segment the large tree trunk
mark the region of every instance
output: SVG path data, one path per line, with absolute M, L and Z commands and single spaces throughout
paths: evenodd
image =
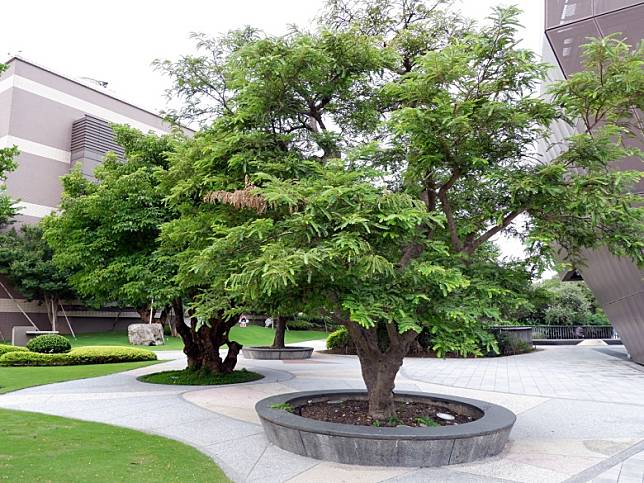
M 361 365 L 363 379 L 367 388 L 369 399 L 369 414 L 372 418 L 380 420 L 386 420 L 396 416 L 394 404 L 394 393 L 395 379 L 403 361 L 403 357 L 398 354 L 390 352 L 378 355 L 372 354 L 365 354 L 358 350 L 358 354 Z
M 363 379 L 367 388 L 369 404 L 369 416 L 377 420 L 386 420 L 396 416 L 394 401 L 394 393 L 395 379 L 402 365 L 405 356 L 411 344 L 417 337 L 416 333 L 407 332 L 401 335 L 393 323 L 386 323 L 387 344 L 378 344 L 378 331 L 376 327 L 366 329 L 349 320 L 341 321 L 347 328 L 356 346 L 356 351 L 360 361 Z
M 275 333 L 273 343 L 271 348 L 280 349 L 285 348 L 285 339 L 286 323 L 283 317 L 277 315 L 274 319 L 275 329 Z
M 192 317 L 190 328 L 183 322 L 183 305 L 180 300 L 172 302 L 175 314 L 175 326 L 184 343 L 184 352 L 187 357 L 188 368 L 194 370 L 206 370 L 216 374 L 233 372 L 237 362 L 238 355 L 242 346 L 234 341 L 228 339 L 229 330 L 236 322 L 219 319 L 212 319 L 209 326 L 204 324 L 196 331 L 197 319 Z M 228 353 L 223 360 L 220 354 L 220 348 L 224 345 L 228 345 Z

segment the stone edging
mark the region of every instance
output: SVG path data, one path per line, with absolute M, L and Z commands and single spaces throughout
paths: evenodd
M 380 466 L 405 466 L 424 467 L 463 463 L 498 454 L 503 450 L 516 419 L 514 413 L 500 406 L 482 401 L 459 397 L 417 392 L 397 392 L 396 396 L 416 400 L 428 399 L 484 414 L 478 420 L 460 425 L 431 428 L 409 427 L 373 427 L 323 422 L 302 417 L 281 409 L 273 409 L 274 405 L 289 404 L 296 406 L 310 400 L 316 401 L 346 397 L 365 397 L 366 391 L 348 390 L 300 392 L 278 395 L 261 400 L 255 406 L 268 440 L 281 448 L 304 456 L 341 463 Z
M 264 360 L 282 360 L 305 359 L 310 358 L 314 349 L 312 347 L 292 346 L 279 349 L 264 347 L 242 347 L 242 355 L 247 359 Z

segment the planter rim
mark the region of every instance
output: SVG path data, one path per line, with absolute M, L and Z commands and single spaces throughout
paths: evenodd
M 284 348 L 280 348 L 260 347 L 248 346 L 250 347 L 243 347 L 242 350 L 249 350 L 263 352 L 294 352 L 298 351 L 309 350 L 313 351 L 314 347 L 298 346 L 289 346 Z
M 367 394 L 367 390 L 319 390 L 315 391 L 298 392 L 276 395 L 260 400 L 255 407 L 256 411 L 261 419 L 277 425 L 302 431 L 332 436 L 351 437 L 363 439 L 394 440 L 434 440 L 470 438 L 498 432 L 512 427 L 516 420 L 515 414 L 504 407 L 484 401 L 440 394 L 408 391 L 395 391 L 395 396 L 404 398 L 429 399 L 436 402 L 455 403 L 472 406 L 483 413 L 482 417 L 472 422 L 456 425 L 433 427 L 380 427 L 364 426 L 327 422 L 306 418 L 281 409 L 273 409 L 271 405 L 291 403 L 300 403 L 312 398 L 318 398 L 327 396 L 332 400 L 340 397 L 363 396 Z

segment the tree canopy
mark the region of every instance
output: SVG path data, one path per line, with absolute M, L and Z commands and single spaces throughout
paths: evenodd
M 518 46 L 517 8 L 496 9 L 482 28 L 424 2 L 384 2 L 373 8 L 365 2 L 330 2 L 316 31 L 293 30 L 282 38 L 247 29 L 213 40 L 200 37 L 199 44 L 206 54 L 159 65 L 174 77 L 176 96 L 192 99 L 179 114 L 192 118 L 217 115 L 213 122 L 178 151 L 170 172 L 176 175 L 170 201 L 190 205 L 162 238 L 199 219 L 199 238 L 186 246 L 182 279 L 200 282 L 202 292 L 193 305 L 198 313 L 265 307 L 277 312 L 314 311 L 330 314 L 349 329 L 356 345 L 369 391 L 390 386 L 407 347 L 424 325 L 431 328 L 436 349 L 455 346 L 463 353 L 478 353 L 495 345 L 481 329 L 481 320 L 501 321 L 504 305 L 522 302 L 514 287 L 533 269 L 539 271 L 553 261 L 555 241 L 570 261 L 579 262 L 581 249 L 607 245 L 613 252 L 642 261 L 642 212 L 628 190 L 641 174 L 609 170 L 610 162 L 638 153 L 619 141 L 632 134 L 625 129 L 630 110 L 641 103 L 641 49 L 633 51 L 616 38 L 598 39 L 585 48 L 586 72 L 554 86 L 548 98 L 533 94 L 549 69 L 535 54 Z M 536 146 L 556 120 L 575 123 L 582 118 L 589 127 L 567 140 L 567 149 L 551 163 L 541 162 Z M 526 243 L 526 259 L 503 263 L 490 243 L 499 233 L 519 237 Z M 372 400 L 372 412 L 381 416 L 392 409 L 386 391 Z M 386 342 L 379 339 L 377 327 L 385 326 Z
M 56 257 L 79 272 L 71 278 L 81 292 L 91 294 L 94 284 L 111 288 L 101 297 L 129 301 L 149 295 L 158 273 L 149 268 L 160 260 L 169 271 L 159 279 L 173 288 L 192 314 L 189 361 L 228 342 L 230 358 L 222 363 L 218 356 L 205 366 L 212 370 L 231 370 L 239 348 L 228 341 L 228 331 L 239 313 L 253 310 L 279 316 L 300 313 L 329 316 L 347 328 L 356 346 L 369 396 L 370 414 L 378 420 L 393 416 L 393 382 L 407 350 L 424 326 L 430 329 L 434 351 L 479 355 L 496 347 L 484 324 L 501 322 L 508 308 L 525 303 L 519 288 L 559 256 L 579 265 L 582 250 L 605 245 L 613 252 L 643 262 L 642 209 L 629 190 L 642 174 L 611 169 L 612 161 L 641 154 L 623 141 L 635 134 L 629 115 L 642 104 L 642 48 L 632 49 L 615 37 L 595 40 L 584 48 L 586 71 L 556 84 L 545 98 L 534 93 L 549 71 L 536 54 L 519 46 L 517 8 L 496 9 L 481 27 L 451 12 L 444 2 L 381 0 L 376 2 L 332 0 L 312 30 L 292 28 L 286 36 L 273 36 L 248 28 L 213 39 L 197 36 L 202 54 L 156 64 L 175 81 L 170 93 L 184 102 L 175 117 L 198 121 L 204 126 L 192 137 L 164 146 L 163 165 L 138 169 L 126 149 L 127 163 L 110 160 L 97 172 L 98 184 L 86 183 L 77 172 L 66 179 L 63 212 L 48 238 L 54 246 L 72 246 Z M 536 147 L 555 121 L 583 127 L 563 143 L 561 154 L 546 164 Z M 524 259 L 502 260 L 493 240 L 501 234 L 520 238 L 527 248 Z

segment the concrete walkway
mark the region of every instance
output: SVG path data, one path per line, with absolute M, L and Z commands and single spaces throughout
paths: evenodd
M 185 442 L 211 456 L 235 482 L 423 482 L 427 481 L 484 482 L 579 482 L 586 481 L 632 483 L 644 483 L 644 368 L 626 360 L 623 348 L 613 346 L 608 348 L 553 347 L 530 354 L 506 358 L 467 360 L 407 359 L 397 381 L 397 388 L 450 394 L 483 399 L 506 406 L 519 416 L 506 450 L 499 456 L 479 462 L 433 469 L 359 467 L 318 461 L 285 452 L 267 443 L 253 409 L 255 401 L 273 394 L 303 390 L 331 388 L 364 388 L 356 357 L 316 353 L 309 361 L 240 361 L 239 365 L 265 374 L 264 380 L 241 385 L 213 387 L 174 387 L 140 383 L 135 378 L 145 373 L 184 367 L 185 362 L 179 352 L 158 353 L 173 360 L 163 364 L 114 375 L 31 388 L 0 396 L 0 407 L 38 412 L 119 425 L 165 436 Z

